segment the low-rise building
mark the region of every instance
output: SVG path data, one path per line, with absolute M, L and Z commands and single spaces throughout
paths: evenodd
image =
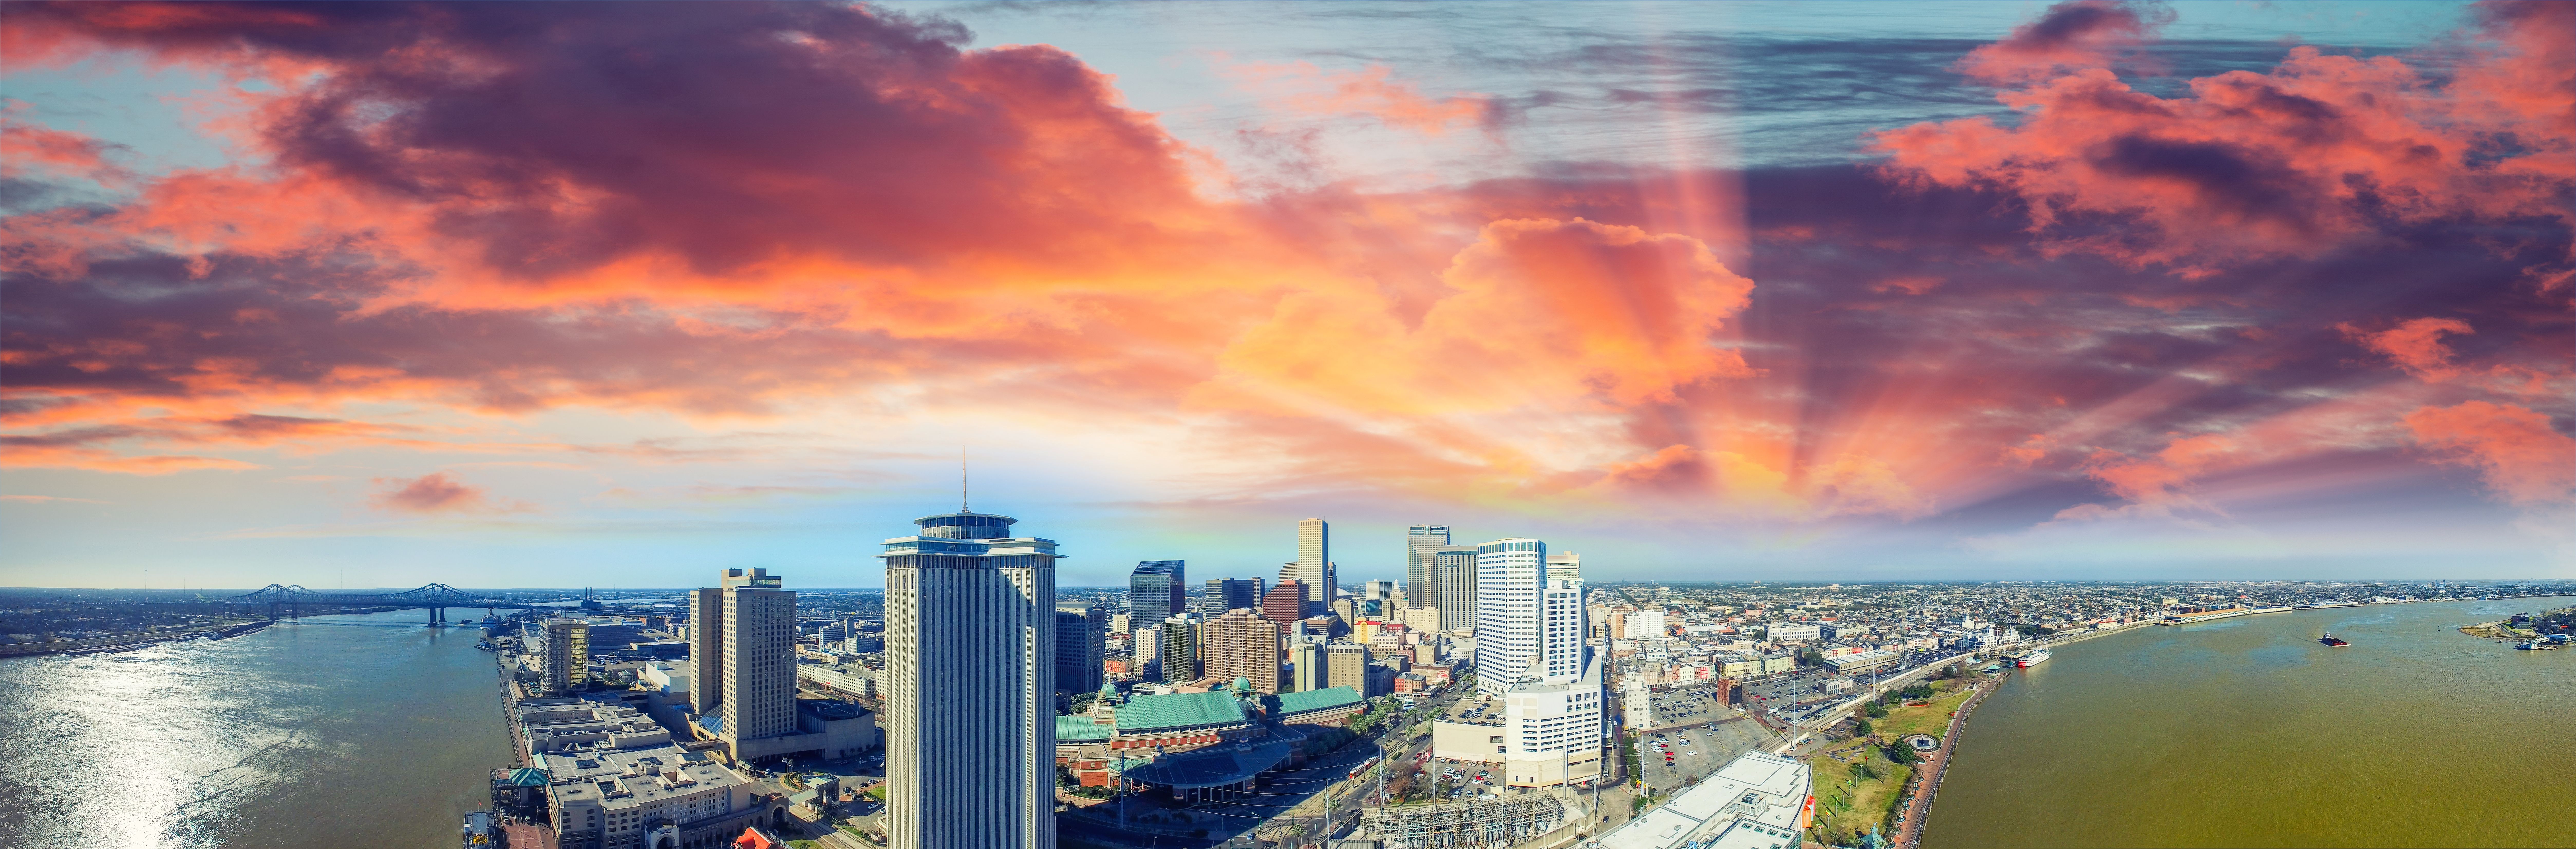
M 1586 844 L 1604 849 L 1775 849 L 1799 846 L 1814 815 L 1811 768 L 1805 764 L 1758 750 L 1739 756 L 1707 778 L 1683 790 L 1671 799 Z
M 548 783 L 549 811 L 557 831 L 560 849 L 648 849 L 646 838 L 669 834 L 677 841 L 663 845 L 722 846 L 747 827 L 782 823 L 787 814 L 784 794 L 715 762 L 702 753 L 688 751 L 677 745 L 664 745 L 614 750 L 570 749 L 541 756 Z

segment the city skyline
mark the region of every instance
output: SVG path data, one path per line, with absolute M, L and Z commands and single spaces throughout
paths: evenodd
M 99 5 L 12 3 L 6 82 L 8 334 L 0 342 L 0 584 L 40 587 L 690 585 L 705 568 L 764 567 L 831 585 L 873 586 L 868 533 L 955 493 L 962 449 L 976 490 L 1065 537 L 1067 585 L 1111 585 L 1129 563 L 1172 558 L 1251 578 L 1297 556 L 1287 523 L 1316 516 L 1340 522 L 1339 582 L 1403 576 L 1407 527 L 1441 523 L 1463 540 L 1542 537 L 1586 553 L 1586 578 L 1822 579 L 2563 577 L 2576 573 L 2576 327 L 2568 323 L 2571 130 L 2555 112 L 2570 7 L 2547 3 L 1036 5 L 920 2 L 873 6 L 737 3 L 642 16 L 614 4 L 311 7 L 282 19 L 253 6 L 194 4 L 187 15 L 103 14 Z M 659 80 L 641 109 L 622 79 Z M 2289 118 L 2242 104 L 2315 103 Z

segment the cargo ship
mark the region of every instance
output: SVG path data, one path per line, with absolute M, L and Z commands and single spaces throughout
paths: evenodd
M 2322 635 L 2317 641 L 2329 647 L 2346 647 L 2351 644 L 2347 641 L 2337 638 L 2329 632 Z
M 2050 658 L 2051 653 L 2047 648 L 2022 656 L 2016 660 L 2015 666 L 2019 668 L 2028 668 L 2037 666 Z

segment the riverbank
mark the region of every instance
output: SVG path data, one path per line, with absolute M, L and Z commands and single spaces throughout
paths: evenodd
M 1981 690 L 1979 678 L 1972 676 L 1928 682 L 1934 693 L 1924 698 L 1898 701 L 1886 707 L 1885 717 L 1865 718 L 1871 725 L 1870 733 L 1831 742 L 1805 760 L 1811 765 L 1818 814 L 1810 825 L 1810 836 L 1821 845 L 1855 845 L 1861 836 L 1875 831 L 1888 836 L 1910 819 L 1918 801 L 1907 795 L 1920 776 L 1921 764 L 1898 763 L 1888 756 L 1888 748 L 1904 746 L 1906 738 L 1919 735 L 1946 739 L 1956 709 Z
M 1961 733 L 1975 707 L 2000 686 L 2012 673 L 2006 670 L 1992 681 L 1981 682 L 1964 702 L 1951 713 L 1938 751 L 1929 756 L 1932 761 L 1932 773 L 1915 791 L 1915 797 L 1903 820 L 1893 845 L 1903 847 L 1916 846 L 1935 800 L 1942 780 L 1946 775 Z

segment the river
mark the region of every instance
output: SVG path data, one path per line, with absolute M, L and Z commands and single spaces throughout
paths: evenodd
M 2455 627 L 2576 603 L 2563 598 L 2394 604 L 2249 616 L 2179 627 L 2150 627 L 2060 647 L 2044 665 L 2016 674 L 1977 708 L 1959 739 L 1921 840 L 1925 849 L 2073 846 L 2576 846 L 2567 804 L 2576 794 L 2576 726 L 2567 713 L 2576 702 L 2576 650 L 2524 651 L 2458 633 Z M 2313 640 L 2329 630 L 2353 645 L 2328 649 Z
M 487 807 L 487 771 L 512 761 L 492 656 L 475 648 L 480 629 L 426 629 L 417 610 L 368 615 L 310 617 L 223 641 L 193 640 L 122 654 L 0 659 L 0 828 L 0 847 L 278 847 L 282 849 L 343 849 L 353 846 L 453 849 L 464 812 Z

